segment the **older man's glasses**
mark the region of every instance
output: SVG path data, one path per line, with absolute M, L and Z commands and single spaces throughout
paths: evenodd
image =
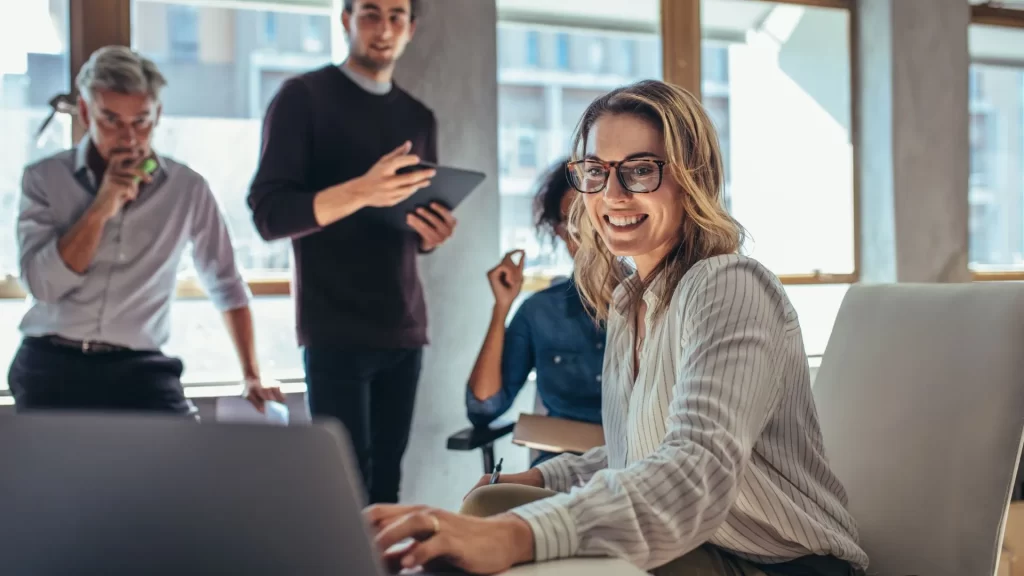
M 108 133 L 125 134 L 145 136 L 151 131 L 154 126 L 155 120 L 155 114 L 150 114 L 141 118 L 137 118 L 127 122 L 119 118 L 102 115 L 94 115 L 94 120 L 101 130 Z
M 616 162 L 606 162 L 594 159 L 587 159 L 567 163 L 567 174 L 571 184 L 577 191 L 587 194 L 600 193 L 606 189 L 612 171 L 614 170 L 619 182 L 625 190 L 631 193 L 651 193 L 659 188 L 662 180 L 665 161 L 652 159 L 633 159 Z

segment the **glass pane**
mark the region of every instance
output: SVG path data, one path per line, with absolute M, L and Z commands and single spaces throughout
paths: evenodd
M 973 61 L 970 72 L 969 111 L 970 172 L 969 185 L 969 256 L 971 267 L 978 271 L 1005 270 L 1024 271 L 1024 63 L 1024 31 L 983 26 L 971 26 L 969 34 L 970 48 Z
M 610 0 L 551 2 L 535 0 L 499 0 L 498 47 L 499 117 L 499 190 L 501 198 L 501 250 L 525 249 L 527 274 L 560 275 L 571 272 L 571 260 L 562 243 L 538 234 L 534 227 L 533 197 L 545 172 L 569 153 L 571 135 L 584 109 L 595 98 L 618 86 L 643 79 L 660 78 L 662 74 L 658 2 L 650 0 L 628 4 Z M 586 26 L 568 26 L 563 23 L 581 21 L 580 14 L 587 14 Z
M 71 143 L 71 121 L 66 115 L 57 115 L 41 133 L 40 128 L 50 113 L 49 100 L 55 95 L 67 93 L 70 87 L 68 41 L 69 37 L 69 5 L 67 0 L 21 0 L 0 3 L 0 151 L 0 228 L 0 288 L 17 287 L 18 264 L 15 228 L 21 188 L 22 173 L 25 165 L 69 147 Z M 20 333 L 16 330 L 25 305 L 19 300 L 0 301 L 0 389 L 6 389 L 7 368 L 20 340 Z
M 750 232 L 745 251 L 779 275 L 821 273 L 850 273 L 855 270 L 854 251 L 853 167 L 849 11 L 748 0 L 702 0 L 702 99 L 718 129 L 726 167 L 726 206 Z M 808 354 L 822 354 L 848 285 L 786 287 L 799 314 Z
M 703 0 L 702 8 L 703 53 L 703 100 L 718 126 L 726 157 L 726 203 L 751 235 L 746 250 L 778 274 L 845 273 L 854 272 L 853 187 L 849 29 L 849 11 L 748 0 Z
M 192 299 L 175 302 L 172 318 L 171 337 L 166 347 L 168 353 L 181 357 L 187 366 L 182 381 L 187 384 L 232 381 L 242 377 L 235 360 L 236 353 L 221 316 L 207 299 Z M 303 373 L 301 357 L 296 345 L 294 307 L 291 297 L 256 297 L 251 304 L 256 330 L 257 355 L 264 378 L 302 377 Z
M 328 8 L 318 12 L 306 8 L 291 10 L 278 3 L 273 11 L 260 9 L 261 3 L 242 4 L 245 8 L 209 7 L 196 2 L 133 1 L 133 47 L 155 61 L 169 82 L 162 95 L 163 112 L 154 141 L 154 149 L 189 165 L 208 180 L 226 218 L 240 267 L 247 278 L 291 278 L 291 242 L 264 242 L 254 228 L 245 198 L 258 161 L 263 114 L 282 83 L 289 77 L 343 59 L 344 44 L 338 37 L 339 24 Z M 180 301 L 174 306 L 172 335 L 166 351 L 184 358 L 187 381 L 238 377 L 233 351 L 219 315 L 206 301 Z M 267 376 L 289 375 L 300 369 L 291 304 L 289 298 L 258 299 L 254 306 L 261 365 Z M 190 262 L 183 264 L 182 276 L 192 274 Z

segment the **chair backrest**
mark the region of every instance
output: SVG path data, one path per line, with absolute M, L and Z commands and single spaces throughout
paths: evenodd
M 813 387 L 829 461 L 848 492 L 850 510 L 858 524 L 861 544 L 871 559 L 870 575 L 989 576 L 995 573 L 1004 521 L 1024 435 L 1024 283 L 903 285 L 852 286 L 843 302 Z

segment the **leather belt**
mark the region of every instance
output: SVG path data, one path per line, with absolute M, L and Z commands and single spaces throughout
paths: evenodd
M 74 340 L 55 335 L 37 337 L 36 339 L 56 346 L 67 348 L 76 349 L 80 351 L 84 354 L 101 354 L 106 353 L 130 351 L 132 348 L 102 342 L 85 340 L 86 341 Z

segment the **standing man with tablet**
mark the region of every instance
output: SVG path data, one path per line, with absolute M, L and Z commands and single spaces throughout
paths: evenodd
M 264 121 L 261 157 L 248 200 L 257 229 L 265 240 L 292 238 L 295 256 L 294 284 L 299 345 L 303 347 L 309 407 L 313 416 L 336 416 L 350 432 L 370 503 L 398 501 L 402 457 L 408 440 L 427 329 L 426 306 L 417 268 L 417 254 L 429 252 L 450 238 L 456 223 L 450 212 L 440 206 L 410 214 L 407 222 L 416 232 L 400 231 L 375 219 L 362 208 L 393 206 L 428 184 L 435 171 L 428 169 L 399 174 L 401 168 L 437 161 L 437 124 L 433 112 L 391 81 L 395 64 L 415 31 L 419 0 L 345 0 L 342 18 L 349 42 L 349 58 L 339 66 L 331 65 L 288 80 L 273 99 Z

